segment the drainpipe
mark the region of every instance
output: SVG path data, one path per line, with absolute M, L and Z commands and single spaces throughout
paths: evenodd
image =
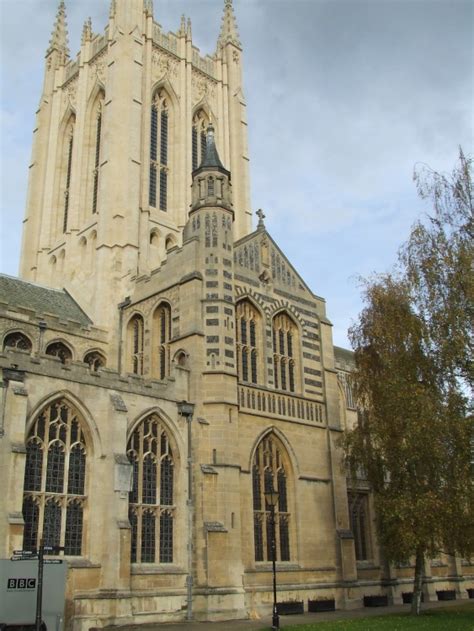
M 119 313 L 118 336 L 118 365 L 117 370 L 119 375 L 123 374 L 122 373 L 122 364 L 123 342 L 122 336 L 123 320 L 123 312 L 125 308 L 131 304 L 131 300 L 129 296 L 127 296 L 124 301 L 118 304 Z
M 193 463 L 192 452 L 192 436 L 191 425 L 193 417 L 194 408 L 194 404 L 183 401 L 178 403 L 178 413 L 187 420 L 187 492 L 187 531 L 188 535 L 187 548 L 187 559 L 188 571 L 186 579 L 187 595 L 187 614 L 186 619 L 191 622 L 193 615 L 192 607 L 193 603 L 192 599 L 193 591 L 193 575 L 192 571 L 193 555 L 193 540 L 194 498 L 192 480 L 193 471 L 192 470 Z

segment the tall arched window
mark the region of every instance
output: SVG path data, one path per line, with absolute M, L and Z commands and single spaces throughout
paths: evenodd
M 169 109 L 169 97 L 164 89 L 160 89 L 156 91 L 152 100 L 151 115 L 150 146 L 149 200 L 149 205 L 155 208 L 157 207 L 163 211 L 167 211 L 168 189 L 168 178 L 169 172 L 168 159 Z
M 236 327 L 237 343 L 238 373 L 240 380 L 256 384 L 258 383 L 259 374 L 260 348 L 260 332 L 261 324 L 260 315 L 255 307 L 247 300 L 243 300 L 238 303 L 236 307 Z
M 101 161 L 101 144 L 102 134 L 103 112 L 103 94 L 101 94 L 94 111 L 95 117 L 93 124 L 94 137 L 93 174 L 92 201 L 92 212 L 93 214 L 97 213 L 98 205 L 98 197 Z
M 127 331 L 128 366 L 129 372 L 139 375 L 143 375 L 143 360 L 144 338 L 144 321 L 142 316 L 137 314 L 131 318 L 128 324 Z
M 73 114 L 67 127 L 66 131 L 64 151 L 64 156 L 63 158 L 65 166 L 64 173 L 64 184 L 63 186 L 64 196 L 63 223 L 62 230 L 64 234 L 67 230 L 70 201 L 70 191 L 72 167 L 73 147 L 75 123 L 75 117 Z
M 6 349 L 19 350 L 31 352 L 32 348 L 32 343 L 30 339 L 24 334 L 20 332 L 13 332 L 6 335 L 4 339 L 3 346 L 4 350 Z
M 76 409 L 64 399 L 60 399 L 42 409 L 28 435 L 26 447 L 27 451 L 25 471 L 23 509 L 24 529 L 23 550 L 35 550 L 43 537 L 45 545 L 64 546 L 64 554 L 75 556 L 83 554 L 83 517 L 86 504 L 86 459 L 87 449 L 82 420 Z
M 153 315 L 153 340 L 152 363 L 152 373 L 155 378 L 163 379 L 169 375 L 170 361 L 170 351 L 169 344 L 171 337 L 171 307 L 166 303 L 161 303 L 156 309 Z
M 274 434 L 269 434 L 260 442 L 255 453 L 252 470 L 254 529 L 254 539 L 255 561 L 272 561 L 272 555 L 271 545 L 272 539 L 272 525 L 271 508 L 265 500 L 265 493 L 273 489 L 278 491 L 279 495 L 278 503 L 275 509 L 275 523 L 276 557 L 278 561 L 289 561 L 291 557 L 290 552 L 290 519 L 288 489 L 288 460 L 284 448 Z
M 174 525 L 176 508 L 174 494 L 174 459 L 167 431 L 157 414 L 151 414 L 137 427 L 128 441 L 127 450 L 128 457 L 133 466 L 133 485 L 129 497 L 129 516 L 131 527 L 131 562 L 152 563 L 173 563 L 174 533 Z
M 349 492 L 348 494 L 349 514 L 351 527 L 354 537 L 354 541 L 356 560 L 364 561 L 370 558 L 369 514 L 368 507 L 368 493 Z
M 273 318 L 272 327 L 274 370 L 274 380 L 275 388 L 292 392 L 295 392 L 298 380 L 298 369 L 297 354 L 299 346 L 299 341 L 298 328 L 292 319 L 285 313 L 279 313 Z
M 197 167 L 198 168 L 204 156 L 206 148 L 206 131 L 209 124 L 209 119 L 204 110 L 200 109 L 194 114 L 192 124 L 192 167 L 194 171 Z

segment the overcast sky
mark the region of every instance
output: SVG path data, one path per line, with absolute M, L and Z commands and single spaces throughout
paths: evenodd
M 327 300 L 327 314 L 333 323 L 335 344 L 347 345 L 347 329 L 362 307 L 357 277 L 389 269 L 414 220 L 427 208 L 417 197 L 411 177 L 416 162 L 424 162 L 438 170 L 452 170 L 460 144 L 467 153 L 473 153 L 473 2 L 467 0 L 233 0 L 244 51 L 244 88 L 248 109 L 253 211 L 264 208 L 267 228 L 313 291 Z M 57 0 L 0 0 L 1 46 L 1 272 L 16 276 L 35 111 L 40 97 L 44 59 L 58 4 Z M 154 0 L 154 16 L 165 30 L 177 31 L 182 12 L 192 18 L 194 42 L 204 54 L 214 52 L 225 0 Z M 109 0 L 66 0 L 71 53 L 78 51 L 83 21 L 91 15 L 95 32 L 102 32 L 107 22 Z

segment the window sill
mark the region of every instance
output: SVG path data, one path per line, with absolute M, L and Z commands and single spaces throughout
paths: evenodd
M 170 564 L 163 564 L 131 563 L 131 575 L 165 574 L 186 575 L 187 573 L 184 569 L 176 565 Z
M 58 559 L 58 558 L 67 562 L 69 568 L 80 569 L 94 569 L 103 567 L 100 563 L 94 563 L 85 558 L 78 557 L 58 556 L 52 557 L 45 557 L 47 558 Z
M 263 561 L 265 562 L 256 562 L 254 568 L 250 568 L 246 570 L 247 573 L 268 572 L 272 572 L 273 568 L 272 562 Z M 276 561 L 276 571 L 299 571 L 302 569 L 300 565 L 294 562 L 286 562 Z

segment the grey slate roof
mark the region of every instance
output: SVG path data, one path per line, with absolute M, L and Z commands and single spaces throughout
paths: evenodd
M 0 274 L 0 302 L 6 303 L 12 309 L 18 308 L 27 309 L 36 312 L 39 316 L 49 314 L 55 316 L 62 320 L 71 320 L 77 322 L 81 325 L 86 327 L 90 326 L 92 322 L 82 309 L 66 290 L 62 290 L 49 288 L 30 282 L 6 275 Z
M 215 144 L 214 129 L 212 125 L 209 124 L 206 135 L 206 144 L 205 151 L 200 164 L 196 170 L 197 171 L 208 168 L 216 168 L 224 172 L 229 175 L 229 171 L 224 167 L 221 161 Z

